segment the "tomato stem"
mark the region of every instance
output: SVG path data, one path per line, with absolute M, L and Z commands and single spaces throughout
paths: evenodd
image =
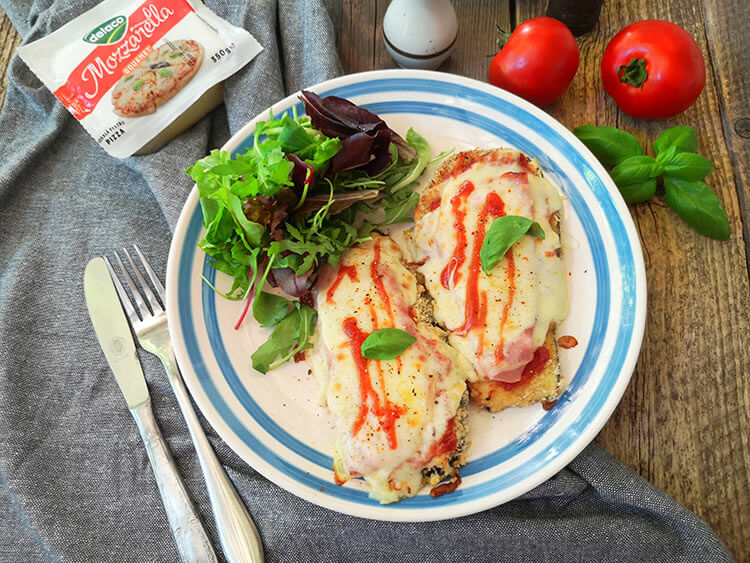
M 618 74 L 620 81 L 633 86 L 643 88 L 643 84 L 648 77 L 648 74 L 645 68 L 646 59 L 632 58 L 628 64 L 620 66 L 618 70 Z
M 497 40 L 497 45 L 499 50 L 502 49 L 509 39 L 511 34 L 505 31 L 497 24 L 496 25 L 497 32 L 501 36 Z

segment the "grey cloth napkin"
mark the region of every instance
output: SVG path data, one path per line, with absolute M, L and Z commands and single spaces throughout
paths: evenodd
M 341 9 L 333 2 L 327 7 L 316 0 L 215 0 L 208 3 L 219 15 L 249 30 L 266 50 L 226 83 L 225 105 L 154 155 L 119 161 L 106 155 L 17 56 L 11 61 L 7 96 L 0 118 L 0 458 L 0 560 L 4 562 L 57 561 L 175 561 L 177 556 L 155 482 L 137 431 L 91 329 L 82 292 L 83 268 L 89 259 L 138 240 L 163 278 L 172 228 L 192 185 L 182 170 L 211 149 L 221 146 L 241 125 L 285 95 L 341 73 L 329 9 Z M 436 523 L 391 523 L 352 518 L 309 504 L 267 481 L 240 459 L 203 421 L 215 450 L 244 499 L 261 531 L 268 561 L 652 561 L 730 561 L 731 554 L 702 521 L 593 444 L 566 469 L 522 498 L 479 514 Z M 218 551 L 219 545 L 201 473 L 185 424 L 157 359 L 142 354 L 157 418 Z M 3 0 L 4 8 L 26 42 L 42 37 L 95 4 L 95 0 Z

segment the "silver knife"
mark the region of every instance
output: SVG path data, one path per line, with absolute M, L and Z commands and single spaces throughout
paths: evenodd
M 84 276 L 84 290 L 90 317 L 101 347 L 141 434 L 157 483 L 181 562 L 212 562 L 217 560 L 211 543 L 178 472 L 171 454 L 153 415 L 150 398 L 130 329 L 105 262 L 102 258 L 94 258 L 87 265 Z

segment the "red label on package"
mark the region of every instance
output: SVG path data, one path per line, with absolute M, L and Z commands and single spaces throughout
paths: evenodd
M 101 99 L 123 75 L 127 74 L 153 51 L 153 46 L 173 27 L 194 10 L 186 0 L 148 0 L 128 17 L 126 30 L 114 44 L 106 44 L 96 47 L 70 74 L 65 84 L 57 89 L 54 93 L 79 121 L 91 113 Z M 115 20 L 113 33 L 107 30 L 111 37 L 118 35 Z M 96 43 L 103 43 L 100 38 Z M 98 37 L 104 35 L 99 31 Z M 108 40 L 105 34 L 103 41 Z

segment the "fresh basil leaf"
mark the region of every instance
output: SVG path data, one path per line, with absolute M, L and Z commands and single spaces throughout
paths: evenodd
M 529 234 L 537 238 L 544 239 L 545 235 L 543 228 L 537 223 L 525 217 L 510 215 L 495 219 L 486 233 L 480 252 L 481 265 L 485 275 L 489 273 L 512 246 L 525 234 Z
M 717 196 L 705 183 L 697 181 L 687 181 L 668 176 L 664 178 L 665 192 L 665 199 L 667 203 L 688 225 L 702 235 L 718 240 L 727 240 L 730 235 L 729 220 Z
M 610 174 L 614 182 L 619 186 L 641 183 L 645 182 L 649 179 L 658 176 L 662 171 L 662 164 L 658 162 L 652 157 L 643 155 L 630 157 L 622 161 L 611 170 Z
M 676 146 L 671 146 L 663 151 L 657 154 L 656 160 L 662 163 L 667 162 L 673 158 L 679 152 Z
M 301 319 L 299 310 L 294 308 L 276 325 L 268 340 L 255 351 L 251 356 L 252 364 L 253 368 L 262 373 L 267 373 L 277 358 L 282 357 L 286 357 L 295 347 L 295 336 L 298 332 Z
M 706 158 L 697 154 L 685 152 L 677 154 L 664 164 L 664 174 L 673 177 L 683 180 L 692 181 L 703 180 L 713 169 L 713 164 Z
M 697 132 L 690 126 L 682 125 L 667 129 L 657 138 L 654 144 L 654 148 L 657 154 L 660 154 L 671 147 L 675 147 L 676 152 L 687 152 L 696 153 L 698 146 Z
M 364 358 L 376 360 L 390 360 L 399 356 L 415 342 L 416 338 L 408 332 L 400 329 L 392 328 L 382 328 L 374 331 L 364 340 L 361 346 L 361 353 Z
M 644 202 L 651 198 L 655 193 L 657 185 L 656 178 L 650 178 L 644 182 L 620 186 L 618 188 L 623 197 L 626 202 L 631 203 Z
M 630 134 L 613 127 L 599 127 L 587 125 L 573 129 L 573 132 L 604 165 L 615 166 L 627 158 L 644 154 L 643 150 L 635 137 Z
M 253 315 L 256 321 L 263 327 L 267 327 L 275 325 L 285 317 L 289 311 L 290 301 L 281 296 L 262 291 L 258 291 L 253 302 Z

